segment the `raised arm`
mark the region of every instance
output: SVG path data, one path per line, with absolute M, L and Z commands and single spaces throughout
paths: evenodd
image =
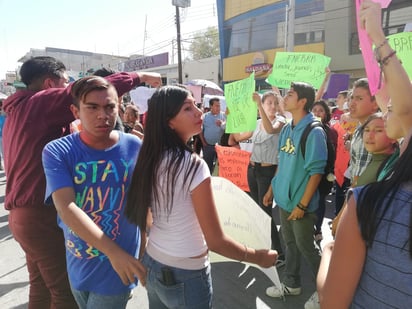
M 280 121 L 276 121 L 274 125 L 272 123 L 266 114 L 266 113 L 263 108 L 261 99 L 260 95 L 256 92 L 254 93 L 253 94 L 253 99 L 257 105 L 262 122 L 263 126 L 265 130 L 268 134 L 272 134 L 279 133 L 284 125 L 284 123 Z
M 381 62 L 381 66 L 383 70 L 387 90 L 393 106 L 393 110 L 397 116 L 401 119 L 403 128 L 406 136 L 412 126 L 412 87 L 408 75 L 393 50 L 390 46 L 387 41 L 381 25 L 381 8 L 379 4 L 369 0 L 364 0 L 361 5 L 360 18 L 362 26 L 367 32 L 376 47 L 377 57 Z
M 321 85 L 317 91 L 316 93 L 315 100 L 316 101 L 317 101 L 321 100 L 326 90 L 326 86 L 328 83 L 330 76 L 331 72 L 328 66 L 326 69 L 325 67 L 325 77 Z

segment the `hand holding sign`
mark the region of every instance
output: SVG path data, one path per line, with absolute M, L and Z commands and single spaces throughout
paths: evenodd
M 372 40 L 380 42 L 379 44 L 384 41 L 385 37 L 381 28 L 381 9 L 376 6 L 376 3 L 380 3 L 384 7 L 389 5 L 390 1 L 380 1 L 356 0 L 357 23 L 359 40 L 368 80 L 371 94 L 374 95 L 378 92 L 380 77 L 380 69 L 374 55 L 372 48 Z M 377 39 L 378 37 L 382 37 L 381 40 Z M 380 24 L 376 25 L 377 21 Z
M 257 115 L 257 109 L 255 104 L 252 99 L 252 95 L 255 90 L 254 72 L 248 78 L 225 85 L 225 95 L 227 107 L 230 109 L 230 113 L 227 118 L 226 125 L 226 133 L 236 133 L 254 131 L 256 127 Z

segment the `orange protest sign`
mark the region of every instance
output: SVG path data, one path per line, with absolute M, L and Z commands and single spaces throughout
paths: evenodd
M 219 164 L 219 176 L 228 179 L 244 191 L 250 192 L 247 179 L 247 172 L 248 166 L 250 159 L 251 154 L 249 152 L 232 147 L 226 147 L 217 145 L 215 146 L 216 150 Z

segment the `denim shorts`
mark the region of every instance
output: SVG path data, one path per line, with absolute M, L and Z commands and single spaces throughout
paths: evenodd
M 131 290 L 121 294 L 111 295 L 106 295 L 98 294 L 93 292 L 76 290 L 72 288 L 72 293 L 80 309 L 93 309 L 97 308 L 102 309 L 122 309 L 126 308 L 127 303 L 130 297 Z
M 166 265 L 158 262 L 145 253 L 143 257 L 142 262 L 147 269 L 147 278 L 146 287 L 148 295 L 149 305 L 149 309 L 178 309 L 207 309 L 212 308 L 212 296 L 213 292 L 211 274 L 211 266 L 209 265 L 205 268 L 198 270 L 187 270 Z

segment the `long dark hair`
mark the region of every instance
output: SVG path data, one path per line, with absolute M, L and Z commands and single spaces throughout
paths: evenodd
M 363 188 L 360 193 L 358 201 L 357 214 L 360 226 L 361 234 L 368 247 L 371 247 L 378 228 L 383 216 L 390 207 L 402 184 L 412 181 L 412 164 L 409 162 L 412 155 L 412 143 L 409 141 L 406 149 L 395 164 L 392 172 L 383 181 L 371 183 Z M 409 219 L 409 227 L 410 231 L 409 235 L 409 252 L 412 259 L 412 214 Z M 405 201 L 405 203 L 411 203 L 411 201 Z
M 331 112 L 329 107 L 327 103 L 323 100 L 318 100 L 320 101 L 315 101 L 313 105 L 312 104 L 312 109 L 316 106 L 318 105 L 322 107 L 324 109 L 325 113 L 325 119 L 322 119 L 322 123 L 328 125 L 331 119 Z
M 146 228 L 146 220 L 149 207 L 160 207 L 169 214 L 172 208 L 175 189 L 175 179 L 181 173 L 185 173 L 183 185 L 190 183 L 200 163 L 200 157 L 193 153 L 192 149 L 180 138 L 176 132 L 169 127 L 169 121 L 177 115 L 182 107 L 186 98 L 190 94 L 187 90 L 180 87 L 172 86 L 166 86 L 157 90 L 149 100 L 146 121 L 146 132 L 133 175 L 129 191 L 125 213 L 128 219 L 139 226 L 143 232 Z M 162 176 L 166 177 L 166 185 L 165 192 L 161 192 L 159 188 L 159 166 L 163 161 L 166 165 L 165 172 Z M 182 170 L 181 166 L 185 159 L 186 152 L 192 153 L 192 164 L 188 165 L 187 170 Z M 158 205 L 159 198 L 162 194 L 166 197 L 166 205 Z

